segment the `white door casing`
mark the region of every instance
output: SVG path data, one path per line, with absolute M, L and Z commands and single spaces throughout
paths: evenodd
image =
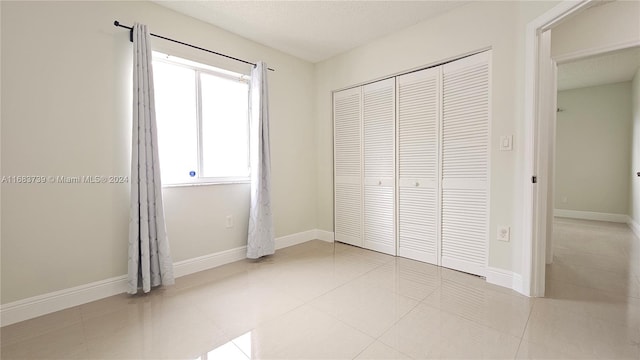
M 547 147 L 550 140 L 548 135 L 540 135 L 539 130 L 540 126 L 547 128 L 548 124 L 540 124 L 548 118 L 542 104 L 550 104 L 552 101 L 542 101 L 544 97 L 556 96 L 548 86 L 553 83 L 553 71 L 549 68 L 554 65 L 548 58 L 548 52 L 544 49 L 550 46 L 550 37 L 543 36 L 544 31 L 551 29 L 573 15 L 585 9 L 593 4 L 593 0 L 583 0 L 579 1 L 565 0 L 532 21 L 527 26 L 525 40 L 525 104 L 524 165 L 523 188 L 523 210 L 521 274 L 522 280 L 521 286 L 513 289 L 525 295 L 537 297 L 544 296 L 545 285 L 546 245 L 545 237 L 547 233 L 546 228 L 547 194 L 545 189 L 538 188 L 538 183 L 532 183 L 532 177 L 536 177 L 538 181 L 549 181 L 549 179 L 541 179 L 538 173 L 539 169 L 548 169 L 549 156 L 540 158 L 540 149 Z

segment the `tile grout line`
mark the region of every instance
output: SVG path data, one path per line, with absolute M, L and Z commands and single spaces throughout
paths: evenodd
M 86 351 L 87 357 L 91 358 L 92 357 L 89 349 L 89 343 L 87 335 L 87 330 L 85 322 L 85 316 L 83 313 L 82 309 L 82 305 L 80 305 L 78 310 L 80 314 L 80 320 L 82 328 L 82 333 L 83 343 Z
M 534 308 L 537 301 L 536 298 L 533 298 L 533 303 L 529 311 L 529 316 L 528 314 L 527 320 L 523 329 L 518 346 L 514 355 L 514 360 L 516 359 L 520 350 L 521 344 L 522 346 L 522 341 L 524 341 L 524 334 L 525 334 L 531 318 L 533 311 Z

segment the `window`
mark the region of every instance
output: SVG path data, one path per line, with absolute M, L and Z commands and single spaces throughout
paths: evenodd
M 154 52 L 153 65 L 156 113 L 162 183 L 168 184 L 218 183 L 247 181 L 249 174 L 249 120 L 248 116 L 249 98 L 249 80 L 248 76 L 235 73 Z

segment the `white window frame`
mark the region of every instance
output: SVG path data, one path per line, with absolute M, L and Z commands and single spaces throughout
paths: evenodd
M 247 116 L 247 143 L 248 149 L 247 156 L 248 172 L 246 176 L 206 177 L 199 176 L 203 173 L 203 153 L 202 114 L 202 99 L 200 74 L 204 73 L 209 75 L 237 81 L 245 83 L 250 87 L 250 76 L 229 71 L 204 64 L 165 54 L 157 51 L 153 51 L 153 62 L 157 61 L 193 70 L 195 76 L 196 110 L 197 150 L 197 171 L 196 176 L 191 178 L 187 181 L 179 183 L 162 184 L 162 187 L 177 187 L 207 185 L 246 183 L 250 183 L 250 141 L 249 116 Z M 247 100 L 249 105 L 250 99 Z

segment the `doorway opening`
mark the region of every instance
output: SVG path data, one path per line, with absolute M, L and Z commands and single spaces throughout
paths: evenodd
M 553 159 L 553 135 L 555 128 L 551 125 L 556 113 L 556 63 L 566 59 L 551 59 L 551 30 L 564 21 L 588 8 L 604 4 L 603 2 L 585 0 L 580 2 L 564 1 L 530 23 L 527 28 L 526 42 L 527 50 L 526 54 L 525 109 L 525 139 L 523 235 L 522 262 L 523 293 L 530 296 L 545 296 L 545 269 L 548 250 L 552 252 L 553 248 L 547 241 L 553 218 Z M 577 51 L 571 54 L 574 58 L 593 56 L 612 51 L 640 45 L 639 39 Z
M 574 294 L 569 294 L 567 288 L 584 293 L 594 292 L 617 296 L 639 297 L 638 264 L 634 259 L 640 258 L 638 243 L 627 224 L 632 203 L 631 185 L 632 181 L 633 104 L 634 80 L 640 85 L 640 46 L 559 63 L 557 73 L 557 111 L 552 123 L 551 185 L 547 191 L 553 209 L 547 227 L 545 296 L 562 299 Z

